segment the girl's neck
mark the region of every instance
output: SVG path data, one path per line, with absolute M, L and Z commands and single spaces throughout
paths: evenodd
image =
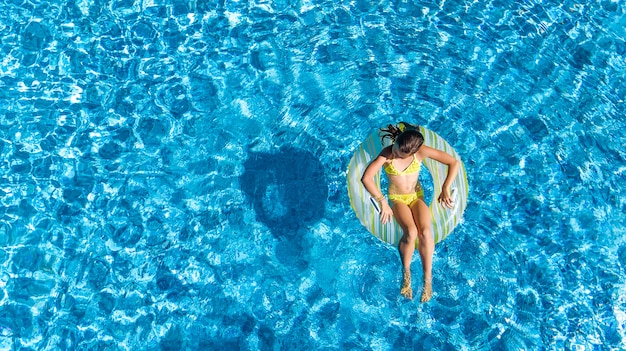
M 401 160 L 406 160 L 413 157 L 414 155 L 415 154 L 411 154 L 401 158 L 394 155 L 393 156 L 394 159 Z

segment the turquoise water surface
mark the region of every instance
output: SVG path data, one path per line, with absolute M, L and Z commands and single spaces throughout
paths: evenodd
M 626 199 L 626 117 L 626 4 L 618 1 L 277 1 L 3 0 L 0 9 L 0 350 L 626 350 Z M 451 142 L 466 164 L 470 191 L 465 220 L 435 251 L 433 300 L 425 304 L 400 297 L 401 267 L 396 250 L 373 237 L 360 225 L 349 204 L 346 183 L 347 164 L 359 143 L 376 128 L 402 120 L 426 126 Z M 420 262 L 414 259 L 414 290 L 420 292 Z

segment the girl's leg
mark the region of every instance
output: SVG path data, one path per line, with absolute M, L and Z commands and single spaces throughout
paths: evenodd
M 418 230 L 413 218 L 412 210 L 405 204 L 397 202 L 394 202 L 392 208 L 396 220 L 403 230 L 403 235 L 399 243 L 398 248 L 403 268 L 403 281 L 401 290 L 401 294 L 407 298 L 412 299 L 411 276 L 410 267 L 415 247 L 415 241 L 418 235 Z
M 434 240 L 432 235 L 431 222 L 431 215 L 429 207 L 425 203 L 422 197 L 411 206 L 414 223 L 416 223 L 418 228 L 418 250 L 421 259 L 424 278 L 423 293 L 422 291 L 421 301 L 424 302 L 428 301 L 432 296 L 432 263 L 434 248 Z

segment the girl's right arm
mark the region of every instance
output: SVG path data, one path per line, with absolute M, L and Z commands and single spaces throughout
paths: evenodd
M 383 224 L 391 220 L 393 213 L 384 195 L 381 190 L 377 187 L 374 180 L 374 177 L 378 171 L 379 172 L 387 160 L 388 159 L 381 154 L 368 165 L 363 174 L 361 181 L 367 190 L 381 205 L 380 217 Z

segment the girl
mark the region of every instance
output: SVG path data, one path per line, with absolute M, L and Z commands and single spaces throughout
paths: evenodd
M 434 248 L 434 241 L 431 230 L 431 214 L 428 206 L 424 201 L 423 191 L 418 179 L 421 163 L 426 158 L 431 158 L 448 166 L 447 176 L 443 184 L 438 200 L 442 205 L 449 208 L 453 208 L 453 201 L 450 195 L 450 186 L 457 175 L 460 166 L 459 161 L 445 152 L 422 145 L 425 139 L 417 127 L 401 122 L 396 126 L 390 125 L 385 129 L 381 129 L 383 139 L 390 138 L 394 144 L 384 148 L 381 152 L 368 166 L 365 170 L 361 180 L 367 190 L 381 205 L 380 218 L 383 223 L 391 221 L 393 215 L 404 232 L 399 244 L 398 248 L 403 268 L 403 281 L 400 293 L 408 299 L 412 299 L 412 292 L 410 267 L 415 247 L 415 240 L 419 239 L 418 248 L 422 265 L 424 283 L 420 302 L 427 302 L 432 296 L 432 259 Z M 388 196 L 392 206 L 388 202 L 384 195 L 374 182 L 374 176 L 383 167 L 388 177 Z

